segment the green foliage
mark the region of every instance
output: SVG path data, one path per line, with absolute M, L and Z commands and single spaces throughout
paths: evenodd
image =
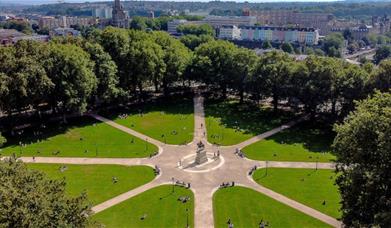
M 185 36 L 181 36 L 180 40 L 185 46 L 194 51 L 196 47 L 200 46 L 201 44 L 209 42 L 214 40 L 214 37 L 209 35 L 199 35 L 201 36 L 193 35 L 183 35 Z
M 337 125 L 335 128 L 337 135 L 334 141 L 334 151 L 337 156 L 337 165 L 338 171 L 342 173 L 337 180 L 337 183 L 342 196 L 342 218 L 345 226 L 366 227 L 372 226 L 387 227 L 391 225 L 390 217 L 391 191 L 389 187 L 391 184 L 390 172 L 391 166 L 391 111 L 391 94 L 378 92 L 372 97 L 357 103 L 356 111 L 352 112 L 345 120 L 344 123 Z
M 65 196 L 65 184 L 64 180 L 50 180 L 41 172 L 29 170 L 24 164 L 15 160 L 15 158 L 11 158 L 0 162 L 0 225 L 4 227 L 24 227 L 28 226 L 35 227 L 85 227 L 89 221 L 87 216 L 91 213 L 85 194 L 72 198 Z
M 340 33 L 333 33 L 328 35 L 327 35 L 324 41 L 323 42 L 323 49 L 326 54 L 327 55 L 331 57 L 341 57 L 341 50 L 343 46 L 344 42 L 344 38 L 342 34 Z
M 290 43 L 286 43 L 284 42 L 281 46 L 281 50 L 285 51 L 284 52 L 292 54 L 294 51 L 293 47 Z
M 389 91 L 391 87 L 391 60 L 385 60 L 380 63 L 380 64 L 370 79 L 370 86 L 372 90 L 377 89 L 383 92 L 389 92 Z
M 88 53 L 79 47 L 69 44 L 51 44 L 49 57 L 46 62 L 45 67 L 49 77 L 55 85 L 53 91 L 51 103 L 55 104 L 60 101 L 62 110 L 69 110 L 79 112 L 85 112 L 87 105 L 87 101 L 97 86 L 97 80 L 93 70 L 94 64 L 90 59 Z
M 377 47 L 374 57 L 374 61 L 377 65 L 378 64 L 383 60 L 388 58 L 391 57 L 391 46 L 382 46 L 378 48 Z
M 272 46 L 270 42 L 271 41 L 264 41 L 262 44 L 262 49 L 268 49 L 272 48 Z
M 180 25 L 177 27 L 177 31 L 178 33 L 182 33 L 185 35 L 204 35 L 215 36 L 215 32 L 212 26 L 211 26 L 207 24 L 198 25 L 196 24 L 183 24 L 185 25 Z
M 0 131 L 0 148 L 7 142 L 6 138 L 2 136 L 2 135 Z
M 9 20 L 9 21 L 1 23 L 0 24 L 0 28 L 9 29 L 14 29 L 20 32 L 27 34 L 32 34 L 33 31 L 29 23 L 26 21 Z
M 292 69 L 293 59 L 287 55 L 287 54 L 275 51 L 273 51 L 263 55 L 258 63 L 253 76 L 255 81 L 259 82 L 259 86 L 255 91 L 266 97 L 273 97 L 273 107 L 276 112 L 279 100 L 287 96 L 288 92 L 288 84 L 290 77 L 292 73 Z

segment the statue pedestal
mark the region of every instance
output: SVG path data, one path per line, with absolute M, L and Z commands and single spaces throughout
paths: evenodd
M 206 152 L 203 148 L 199 150 L 197 150 L 195 161 L 196 164 L 199 165 L 207 162 L 208 160 Z

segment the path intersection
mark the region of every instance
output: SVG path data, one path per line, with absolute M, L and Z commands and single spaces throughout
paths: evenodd
M 31 157 L 22 157 L 23 162 L 50 163 L 73 164 L 107 164 L 130 165 L 146 165 L 160 168 L 161 172 L 154 180 L 144 185 L 115 197 L 93 207 L 92 210 L 97 213 L 122 202 L 149 189 L 165 184 L 173 184 L 173 179 L 187 183 L 191 183 L 191 189 L 194 194 L 195 205 L 194 220 L 196 228 L 208 228 L 214 226 L 213 207 L 213 194 L 223 182 L 235 182 L 236 185 L 244 186 L 250 188 L 268 196 L 282 203 L 335 227 L 341 227 L 342 223 L 327 215 L 264 187 L 253 181 L 251 176 L 248 173 L 252 167 L 256 166 L 260 168 L 269 167 L 300 168 L 313 168 L 316 166 L 320 169 L 334 169 L 333 163 L 291 162 L 256 161 L 245 158 L 242 158 L 235 154 L 235 151 L 279 132 L 294 125 L 294 121 L 249 139 L 236 145 L 218 147 L 207 142 L 207 136 L 204 113 L 203 96 L 197 95 L 194 99 L 194 117 L 195 121 L 194 138 L 192 142 L 186 145 L 172 145 L 166 144 L 103 117 L 95 114 L 91 114 L 92 117 L 122 131 L 147 141 L 155 145 L 159 148 L 159 154 L 151 158 L 70 158 L 36 157 L 35 160 Z M 187 156 L 194 155 L 197 148 L 197 143 L 201 141 L 205 146 L 205 150 L 209 153 L 220 153 L 220 160 L 215 164 L 208 164 L 198 169 L 186 170 L 178 166 L 179 160 Z

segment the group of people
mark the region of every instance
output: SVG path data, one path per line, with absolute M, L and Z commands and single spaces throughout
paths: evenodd
M 255 166 L 251 168 L 248 174 L 250 177 L 253 173 L 253 172 L 257 170 L 257 166 L 255 164 Z
M 161 171 L 159 167 L 156 165 L 155 166 L 154 171 L 155 175 L 159 175 Z
M 223 182 L 222 185 L 221 183 L 219 187 L 221 188 L 234 187 L 235 186 L 235 182 L 233 181 L 231 182 L 225 182 L 227 183 Z
M 127 114 L 122 114 L 118 115 L 119 120 L 120 119 L 124 119 L 128 118 L 129 115 Z
M 245 156 L 241 150 L 237 148 L 236 147 L 235 154 L 242 158 L 246 157 Z

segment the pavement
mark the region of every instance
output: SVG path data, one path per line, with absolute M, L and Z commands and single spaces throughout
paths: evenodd
M 169 145 L 147 136 L 96 114 L 91 114 L 92 117 L 120 130 L 156 145 L 159 149 L 159 155 L 151 158 L 68 158 L 46 157 L 36 157 L 35 160 L 30 157 L 25 157 L 19 158 L 25 162 L 48 163 L 77 164 L 100 164 L 139 165 L 158 166 L 162 173 L 149 183 L 115 197 L 93 207 L 92 210 L 96 213 L 100 212 L 126 200 L 145 191 L 158 186 L 171 183 L 173 179 L 190 183 L 195 197 L 195 228 L 205 228 L 214 227 L 214 223 L 212 199 L 213 194 L 221 183 L 234 181 L 236 184 L 253 189 L 274 199 L 284 204 L 335 227 L 341 227 L 342 223 L 329 216 L 260 185 L 254 182 L 248 174 L 249 170 L 256 165 L 261 168 L 268 167 L 333 169 L 335 164 L 329 163 L 297 162 L 258 161 L 241 158 L 234 153 L 237 148 L 242 148 L 293 126 L 302 119 L 288 123 L 245 141 L 236 145 L 230 146 L 218 147 L 207 142 L 207 133 L 205 128 L 204 99 L 201 95 L 196 95 L 194 99 L 194 119 L 195 123 L 194 136 L 193 142 L 186 145 Z M 224 164 L 204 172 L 188 172 L 178 167 L 178 161 L 182 158 L 195 153 L 199 141 L 204 143 L 207 152 L 213 153 L 219 151 L 224 160 Z

